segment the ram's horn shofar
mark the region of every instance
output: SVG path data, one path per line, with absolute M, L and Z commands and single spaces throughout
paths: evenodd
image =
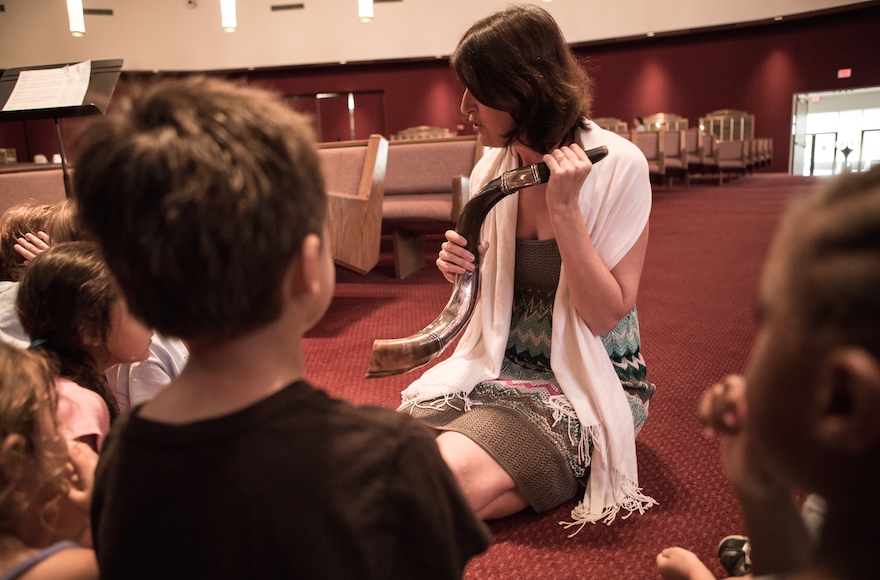
M 396 375 L 419 368 L 441 354 L 465 327 L 474 309 L 479 290 L 480 257 L 477 251 L 481 226 L 490 209 L 505 197 L 524 188 L 544 183 L 549 179 L 550 173 L 545 163 L 541 162 L 509 171 L 489 182 L 465 205 L 455 229 L 468 241 L 466 247 L 475 257 L 474 270 L 456 277 L 451 297 L 443 310 L 435 320 L 425 328 L 410 337 L 395 339 L 378 339 L 374 341 L 369 366 L 365 377 L 374 378 Z M 593 164 L 607 156 L 607 147 L 603 146 L 585 152 Z

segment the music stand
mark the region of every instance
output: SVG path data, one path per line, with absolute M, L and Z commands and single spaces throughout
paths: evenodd
M 61 107 L 8 111 L 2 111 L 12 93 L 22 71 L 53 69 L 75 64 L 70 63 L 14 68 L 5 70 L 0 78 L 0 122 L 54 119 L 61 157 L 65 192 L 67 197 L 71 196 L 69 177 L 67 166 L 67 158 L 59 122 L 59 118 L 64 118 L 105 114 L 120 74 L 123 59 L 91 60 L 89 84 L 81 105 Z

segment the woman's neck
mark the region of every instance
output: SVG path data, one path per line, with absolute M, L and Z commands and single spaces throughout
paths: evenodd
M 518 141 L 514 141 L 512 144 L 512 148 L 517 154 L 522 165 L 529 165 L 543 161 L 544 154 L 537 151 L 529 147 Z M 568 139 L 557 145 L 554 149 L 566 145 L 570 145 L 574 143 L 574 139 Z
M 513 148 L 519 158 L 521 166 L 529 165 L 543 161 L 543 154 L 540 153 L 518 142 L 513 142 Z

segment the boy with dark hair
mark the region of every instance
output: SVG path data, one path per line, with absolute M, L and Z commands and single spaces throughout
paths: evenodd
M 880 505 L 872 500 L 880 484 L 880 243 L 880 169 L 845 175 L 809 196 L 798 199 L 783 218 L 764 267 L 759 302 L 760 330 L 745 376 L 730 375 L 706 391 L 699 412 L 706 429 L 721 436 L 721 459 L 726 473 L 738 497 L 750 545 L 751 570 L 755 580 L 865 580 L 878 578 L 875 532 L 880 528 Z M 692 552 L 675 547 L 663 550 L 656 559 L 664 580 L 715 580 L 712 574 Z M 797 506 L 795 490 L 819 495 L 827 510 L 815 544 Z
M 183 338 L 191 351 L 184 371 L 157 397 L 119 420 L 102 452 L 93 504 L 96 549 L 103 578 L 307 578 L 460 578 L 467 559 L 487 548 L 489 533 L 469 509 L 427 428 L 409 416 L 379 407 L 354 407 L 306 384 L 301 338 L 325 313 L 333 293 L 335 270 L 327 243 L 322 242 L 326 200 L 319 163 L 306 122 L 268 92 L 197 78 L 158 83 L 85 132 L 75 175 L 75 189 L 84 225 L 97 239 L 135 314 L 163 334 Z

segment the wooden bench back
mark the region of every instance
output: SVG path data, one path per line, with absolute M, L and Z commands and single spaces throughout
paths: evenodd
M 457 176 L 469 177 L 476 162 L 482 156 L 483 148 L 477 141 L 475 136 L 466 136 L 436 139 L 391 141 L 388 150 L 388 164 L 385 182 L 385 196 L 427 193 L 443 193 L 452 191 L 452 179 Z
M 24 201 L 31 200 L 44 203 L 53 203 L 64 200 L 66 196 L 61 166 L 53 165 L 51 166 L 37 166 L 25 168 L 5 168 L 0 173 L 0 213 L 12 206 Z
M 327 143 L 318 145 L 318 153 L 328 194 L 328 225 L 332 254 L 337 263 L 360 273 L 367 273 L 378 263 L 380 250 L 383 192 L 388 150 L 388 141 L 380 135 L 372 135 L 368 140 Z

